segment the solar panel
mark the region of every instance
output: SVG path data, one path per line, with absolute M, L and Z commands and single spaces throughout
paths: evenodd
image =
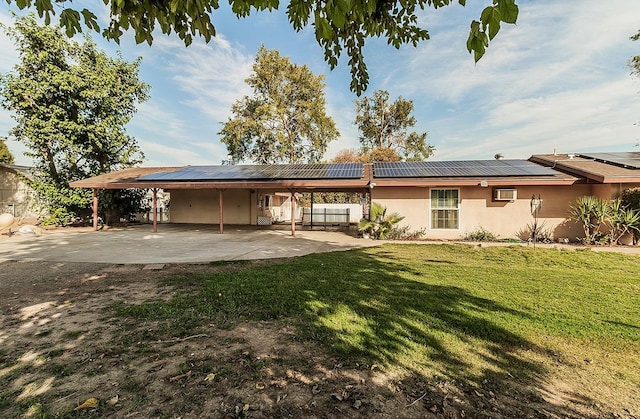
M 558 173 L 551 169 L 526 160 L 475 160 L 473 161 L 442 161 L 420 162 L 382 162 L 373 164 L 373 173 L 375 178 L 410 178 L 433 177 L 488 177 L 531 176 L 551 176 Z
M 313 179 L 360 179 L 363 175 L 363 163 L 330 163 L 328 164 L 301 164 L 279 165 L 240 165 L 218 166 L 190 166 L 173 172 L 155 173 L 138 178 L 139 181 L 234 181 L 257 180 L 290 180 Z
M 640 152 L 615 152 L 611 153 L 600 153 L 578 154 L 582 157 L 594 159 L 594 160 L 627 168 L 632 169 L 640 169 Z

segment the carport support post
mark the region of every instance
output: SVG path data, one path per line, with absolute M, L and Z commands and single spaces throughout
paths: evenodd
M 311 196 L 310 213 L 310 230 L 313 230 L 313 217 L 314 199 L 314 194 L 315 193 L 311 192 Z
M 92 206 L 93 214 L 93 230 L 96 231 L 98 230 L 98 189 L 94 188 L 93 191 L 93 208 Z
M 157 193 L 158 189 L 157 188 L 153 188 L 152 190 L 153 194 L 153 232 L 157 234 Z
M 296 201 L 295 192 L 293 189 L 291 192 L 291 234 L 294 238 L 295 236 L 295 213 Z
M 219 234 L 223 234 L 224 230 L 223 213 L 223 189 L 218 189 L 219 197 Z

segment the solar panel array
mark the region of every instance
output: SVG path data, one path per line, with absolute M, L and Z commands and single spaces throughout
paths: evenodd
M 580 154 L 581 157 L 590 158 L 602 162 L 616 165 L 632 169 L 640 169 L 640 152 L 617 152 L 613 153 L 600 153 Z
M 239 165 L 217 166 L 191 166 L 172 172 L 155 173 L 138 178 L 139 181 L 234 181 L 282 180 L 323 179 L 359 179 L 363 177 L 363 163 L 331 163 L 329 164 L 300 164 L 278 165 Z
M 375 178 L 413 178 L 436 177 L 488 177 L 531 176 L 552 176 L 558 173 L 553 170 L 525 160 L 474 160 L 472 161 L 438 161 L 416 162 L 387 162 L 373 163 L 373 173 Z

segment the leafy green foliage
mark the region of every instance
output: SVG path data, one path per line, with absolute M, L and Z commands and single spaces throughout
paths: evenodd
M 418 25 L 418 11 L 430 7 L 437 9 L 456 2 L 449 0 L 377 1 L 362 1 L 340 0 L 317 2 L 298 0 L 290 0 L 285 9 L 292 27 L 298 32 L 312 24 L 316 39 L 324 51 L 324 58 L 331 69 L 335 68 L 342 53 L 346 51 L 352 78 L 350 85 L 352 91 L 360 95 L 367 87 L 369 77 L 363 54 L 366 39 L 383 37 L 395 48 L 408 44 L 415 46 L 421 41 L 430 39 L 429 32 Z M 104 37 L 118 42 L 125 30 L 133 30 L 136 43 L 152 44 L 154 32 L 158 27 L 163 34 L 175 33 L 188 47 L 196 35 L 202 36 L 207 42 L 217 34 L 211 19 L 214 10 L 219 9 L 219 0 L 184 1 L 180 0 L 149 0 L 138 2 L 119 0 L 104 0 L 110 11 L 110 24 L 101 32 Z M 477 61 L 483 56 L 490 39 L 494 38 L 500 29 L 501 22 L 515 25 L 519 10 L 515 0 L 492 0 L 492 5 L 484 8 L 479 21 L 472 21 L 467 47 Z M 100 31 L 95 13 L 86 8 L 76 10 L 57 0 L 6 0 L 8 4 L 14 3 L 21 9 L 34 8 L 47 24 L 60 7 L 60 23 L 69 37 L 81 31 L 83 25 L 91 30 Z M 230 0 L 231 9 L 237 17 L 245 17 L 254 12 L 279 9 L 281 3 L 276 0 Z M 458 4 L 465 6 L 467 0 L 457 0 Z
M 30 16 L 16 19 L 14 27 L 5 30 L 16 43 L 20 59 L 13 72 L 0 77 L 0 91 L 3 106 L 12 111 L 17 124 L 10 132 L 30 150 L 26 154 L 34 160 L 36 170 L 31 184 L 41 201 L 48 209 L 50 223 L 66 223 L 71 215 L 82 213 L 91 205 L 91 191 L 69 188 L 69 182 L 139 164 L 144 158 L 135 139 L 126 134 L 125 127 L 136 111 L 136 104 L 147 100 L 149 87 L 138 79 L 140 60 L 130 63 L 118 58 L 110 58 L 91 42 L 79 43 L 68 40 L 59 29 L 38 26 L 34 18 Z M 107 210 L 114 200 L 104 200 L 100 210 Z
M 355 101 L 356 111 L 355 123 L 360 132 L 360 141 L 363 155 L 370 161 L 398 161 L 402 159 L 413 161 L 418 161 L 426 159 L 433 154 L 434 147 L 426 143 L 427 133 L 408 132 L 409 128 L 414 126 L 416 121 L 412 114 L 414 107 L 413 102 L 400 97 L 391 103 L 389 99 L 389 93 L 385 90 L 376 90 L 370 98 L 366 97 Z
M 362 219 L 359 224 L 358 229 L 363 232 L 369 234 L 372 239 L 388 239 L 396 225 L 405 218 L 397 213 L 395 212 L 387 215 L 387 208 L 380 204 L 375 202 L 372 202 L 370 210 L 370 219 Z
M 640 211 L 640 186 L 635 188 L 630 188 L 623 191 L 621 195 L 621 199 L 624 206 L 628 208 Z
M 247 159 L 260 164 L 316 162 L 320 160 L 327 148 L 328 143 L 338 137 L 339 133 L 332 118 L 325 113 L 326 102 L 324 92 L 324 76 L 314 75 L 307 66 L 299 66 L 292 63 L 288 57 L 282 57 L 277 50 L 268 50 L 263 46 L 258 51 L 252 73 L 246 81 L 253 90 L 253 96 L 236 101 L 232 106 L 233 118 L 224 123 L 220 133 L 230 155 L 237 161 Z
M 5 141 L 1 139 L 0 140 L 0 163 L 9 164 L 14 164 L 15 160 L 13 155 L 8 148 Z

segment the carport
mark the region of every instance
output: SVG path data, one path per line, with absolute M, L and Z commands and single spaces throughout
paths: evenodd
M 217 212 L 217 222 L 220 234 L 224 233 L 225 194 L 229 195 L 234 206 L 234 212 L 248 215 L 246 225 L 257 225 L 254 208 L 255 202 L 253 196 L 259 191 L 285 192 L 291 196 L 291 235 L 295 237 L 296 229 L 295 220 L 296 194 L 307 192 L 357 192 L 368 196 L 371 187 L 372 169 L 371 164 L 353 163 L 330 163 L 326 164 L 251 165 L 165 167 L 130 168 L 73 182 L 70 187 L 93 189 L 93 227 L 97 231 L 98 221 L 98 192 L 102 189 L 150 189 L 152 194 L 153 231 L 158 232 L 157 213 L 157 192 L 161 189 L 167 191 L 182 191 L 183 195 L 197 199 L 200 205 L 205 202 L 204 210 L 211 211 L 210 215 Z M 205 195 L 209 191 L 214 191 L 217 195 L 217 208 L 211 208 L 211 194 Z M 248 200 L 238 198 L 239 194 L 249 196 Z

